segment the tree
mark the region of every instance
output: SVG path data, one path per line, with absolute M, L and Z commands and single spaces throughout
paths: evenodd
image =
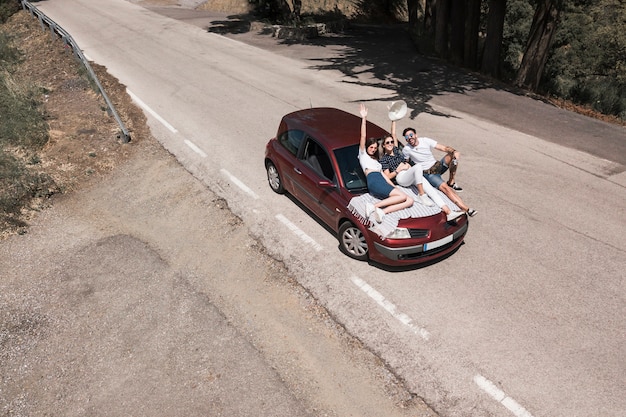
M 280 21 L 285 22 L 289 22 L 292 18 L 292 12 L 289 5 L 286 0 L 273 0 L 275 7 L 278 12 L 278 14 Z
M 465 36 L 466 4 L 465 0 L 452 1 L 450 23 L 451 28 L 450 33 L 450 61 L 456 65 L 464 65 L 465 41 Z
M 407 0 L 408 23 L 410 28 L 419 30 L 420 5 L 421 5 L 419 0 Z
M 451 0 L 437 0 L 436 5 L 435 40 L 435 50 L 438 55 L 443 58 L 448 58 L 449 27 L 450 17 L 450 4 Z
M 480 22 L 481 0 L 466 0 L 465 42 L 464 45 L 464 65 L 469 68 L 474 69 L 478 69 L 478 46 Z
M 8 19 L 11 16 L 20 9 L 20 2 L 13 0 L 0 0 L 0 23 L 5 23 Z
M 535 6 L 528 0 L 507 0 L 507 10 L 504 29 L 502 51 L 502 64 L 503 64 L 501 77 L 506 80 L 510 81 L 514 80 L 521 63 L 527 43 L 533 17 L 535 10 Z
M 275 23 L 284 23 L 293 20 L 292 12 L 289 5 L 286 0 L 249 0 L 250 3 L 254 5 L 256 13 L 265 18 L 266 18 Z
M 602 113 L 616 115 L 626 121 L 626 8 L 623 0 L 574 0 L 564 4 L 557 31 L 539 88 L 555 96 L 571 100 L 577 103 L 589 105 Z
M 528 88 L 532 91 L 537 91 L 548 56 L 554 35 L 556 32 L 560 12 L 563 6 L 561 0 L 540 0 L 537 6 L 531 27 L 528 41 L 522 61 L 515 82 L 517 86 Z
M 435 24 L 436 18 L 435 16 L 436 12 L 436 0 L 425 0 L 424 9 L 424 33 L 434 34 L 435 28 L 436 22 Z
M 506 13 L 506 0 L 489 0 L 489 7 L 485 45 L 482 61 L 481 68 L 482 73 L 496 77 L 500 76 L 501 58 L 501 54 L 503 35 L 504 22 Z

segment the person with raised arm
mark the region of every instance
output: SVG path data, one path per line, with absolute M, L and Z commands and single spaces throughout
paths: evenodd
M 396 183 L 403 187 L 408 187 L 415 185 L 418 191 L 420 202 L 427 206 L 431 206 L 435 203 L 446 215 L 447 221 L 452 221 L 462 215 L 464 212 L 453 211 L 447 206 L 442 198 L 430 183 L 424 179 L 421 165 L 417 164 L 411 165 L 408 161 L 408 157 L 401 152 L 396 134 L 396 121 L 392 119 L 391 126 L 391 135 L 385 138 L 383 142 L 383 152 L 380 159 L 384 174 L 391 179 L 395 179 Z
M 366 206 L 366 216 L 369 218 L 372 214 L 377 223 L 381 223 L 385 215 L 409 207 L 413 205 L 413 199 L 406 194 L 394 185 L 392 181 L 383 173 L 382 166 L 379 161 L 378 142 L 378 138 L 367 138 L 367 120 L 368 108 L 362 103 L 360 107 L 361 122 L 359 150 L 358 157 L 360 165 L 366 177 L 369 193 L 374 197 L 380 200 L 374 204 L 368 203 Z

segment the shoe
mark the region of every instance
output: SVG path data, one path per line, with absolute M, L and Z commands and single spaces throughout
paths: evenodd
M 450 213 L 446 215 L 448 223 L 449 222 L 450 222 L 465 214 L 463 212 L 455 211 L 451 211 Z
M 459 186 L 455 183 L 451 184 L 447 184 L 455 191 L 458 192 L 462 192 L 463 190 L 463 188 Z
M 374 214 L 374 217 L 377 223 L 382 223 L 383 217 L 384 219 L 385 214 L 383 210 L 379 208 L 376 208 L 373 214 Z
M 467 212 L 468 216 L 472 217 L 476 215 L 477 213 L 477 211 L 475 209 L 469 208 Z
M 365 210 L 366 217 L 369 218 L 371 215 L 375 210 L 375 209 L 374 205 L 370 203 L 366 203 Z
M 430 199 L 428 195 L 424 194 L 420 195 L 419 196 L 420 202 L 424 205 L 430 207 L 434 206 L 434 202 Z

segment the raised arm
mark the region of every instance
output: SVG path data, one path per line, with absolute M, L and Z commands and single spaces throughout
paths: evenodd
M 394 141 L 394 146 L 397 147 L 398 147 L 398 139 L 396 135 L 396 122 L 397 121 L 393 120 L 391 122 L 391 127 L 390 134 Z
M 368 109 L 367 108 L 364 104 L 360 104 L 360 113 L 362 120 L 360 133 L 361 131 L 360 142 L 360 149 L 364 150 L 365 152 L 366 134 L 366 118 L 368 113 Z

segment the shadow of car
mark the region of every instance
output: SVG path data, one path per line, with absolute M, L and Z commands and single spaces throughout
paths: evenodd
M 281 194 L 287 192 L 303 205 L 338 237 L 340 250 L 354 259 L 373 262 L 392 267 L 427 264 L 444 258 L 455 251 L 463 242 L 469 223 L 467 216 L 462 216 L 451 222 L 447 220 L 445 215 L 437 206 L 427 215 L 407 217 L 399 215 L 395 229 L 383 236 L 374 224 L 357 211 L 357 199 L 372 198 L 368 193 L 366 179 L 358 160 L 358 143 L 361 121 L 360 117 L 335 108 L 311 108 L 290 113 L 282 117 L 275 137 L 266 144 L 265 165 L 269 185 L 274 192 Z M 368 120 L 367 125 L 368 135 L 382 139 L 390 134 L 386 131 Z

